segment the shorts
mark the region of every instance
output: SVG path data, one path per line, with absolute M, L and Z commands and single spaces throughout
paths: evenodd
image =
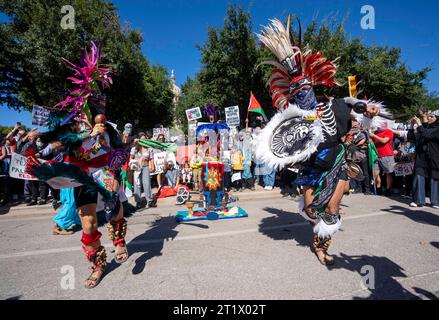
M 84 185 L 83 186 L 75 187 L 74 190 L 74 195 L 76 207 L 79 208 L 86 205 L 93 204 L 97 204 L 98 199 L 98 195 L 97 191 L 93 190 L 91 190 L 88 186 Z
M 381 171 L 384 173 L 392 173 L 394 172 L 395 164 L 394 156 L 388 156 L 379 158 L 378 159 L 374 166 L 374 171 Z

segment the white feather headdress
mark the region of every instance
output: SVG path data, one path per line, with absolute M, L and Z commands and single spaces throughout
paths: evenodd
M 363 129 L 368 130 L 372 128 L 384 129 L 390 127 L 394 121 L 387 119 L 392 116 L 387 110 L 382 102 L 378 102 L 372 99 L 368 100 L 363 100 L 356 98 L 350 97 L 345 98 L 345 102 L 354 105 L 359 102 L 365 102 L 368 106 L 372 105 L 377 107 L 380 111 L 379 114 L 385 116 L 383 117 L 377 116 L 370 118 L 364 115 L 365 114 L 353 113 L 356 120 L 361 124 Z

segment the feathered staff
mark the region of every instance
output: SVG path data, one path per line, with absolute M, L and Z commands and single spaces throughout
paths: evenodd
M 66 99 L 52 107 L 53 109 L 64 110 L 68 110 L 70 114 L 63 124 L 67 123 L 71 119 L 83 111 L 87 114 L 89 114 L 88 105 L 88 99 L 93 95 L 108 87 L 112 84 L 112 79 L 111 77 L 112 71 L 108 65 L 99 64 L 99 62 L 103 56 L 101 44 L 97 44 L 91 40 L 91 47 L 90 51 L 85 50 L 81 55 L 80 61 L 77 65 L 72 63 L 63 57 L 62 60 L 75 71 L 75 75 L 66 79 L 73 81 L 71 82 L 77 87 L 68 93 Z
M 327 60 L 320 52 L 313 52 L 306 46 L 304 51 L 302 47 L 302 28 L 299 20 L 299 29 L 298 40 L 296 41 L 292 26 L 293 17 L 289 15 L 286 28 L 278 19 L 271 20 L 271 24 L 263 29 L 262 33 L 257 35 L 263 45 L 267 47 L 276 57 L 278 61 L 266 61 L 261 63 L 275 66 L 269 81 L 270 93 L 272 96 L 273 106 L 280 110 L 287 108 L 290 100 L 301 90 L 319 85 L 323 85 L 329 87 L 340 84 L 335 80 L 335 74 L 337 70 L 336 62 L 338 58 L 332 61 Z

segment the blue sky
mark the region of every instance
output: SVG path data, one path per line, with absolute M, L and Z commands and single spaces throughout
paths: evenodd
M 152 62 L 175 70 L 178 85 L 182 85 L 188 76 L 193 77 L 200 68 L 200 54 L 195 45 L 203 44 L 207 37 L 207 29 L 209 25 L 219 27 L 223 25 L 228 3 L 237 3 L 250 10 L 253 21 L 253 31 L 258 32 L 271 18 L 276 17 L 283 20 L 289 12 L 298 15 L 305 26 L 315 17 L 320 21 L 334 15 L 346 19 L 346 29 L 351 37 L 360 37 L 367 44 L 402 47 L 402 59 L 413 71 L 428 66 L 434 67 L 426 84 L 429 89 L 439 91 L 439 32 L 437 26 L 437 14 L 439 10 L 439 2 L 435 0 L 420 1 L 356 0 L 309 0 L 305 1 L 289 0 L 237 0 L 233 1 L 211 0 L 114 0 L 122 21 L 126 21 L 134 28 L 142 31 L 144 39 L 142 49 L 146 57 Z M 9 110 L 4 106 L 0 106 L 0 125 L 13 125 L 19 119 L 30 125 L 30 115 Z M 363 16 L 360 9 L 364 5 L 371 5 L 375 8 L 376 30 L 363 30 L 360 23 Z

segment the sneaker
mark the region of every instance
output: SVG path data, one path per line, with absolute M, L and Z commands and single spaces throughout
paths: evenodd
M 268 191 L 274 190 L 273 189 L 273 187 L 271 186 L 267 186 L 263 188 Z
M 157 200 L 155 199 L 151 200 L 153 201 L 148 201 L 147 206 L 149 208 L 153 208 L 157 207 Z
M 410 205 L 410 207 L 418 207 L 418 206 L 415 202 L 411 202 Z
M 437 209 L 439 209 L 439 206 L 437 205 L 433 205 L 432 208 Z
M 33 206 L 37 205 L 37 201 L 33 200 L 32 200 L 25 205 L 27 206 Z
M 47 200 L 41 199 L 40 199 L 37 204 L 39 205 L 43 205 L 47 204 Z

